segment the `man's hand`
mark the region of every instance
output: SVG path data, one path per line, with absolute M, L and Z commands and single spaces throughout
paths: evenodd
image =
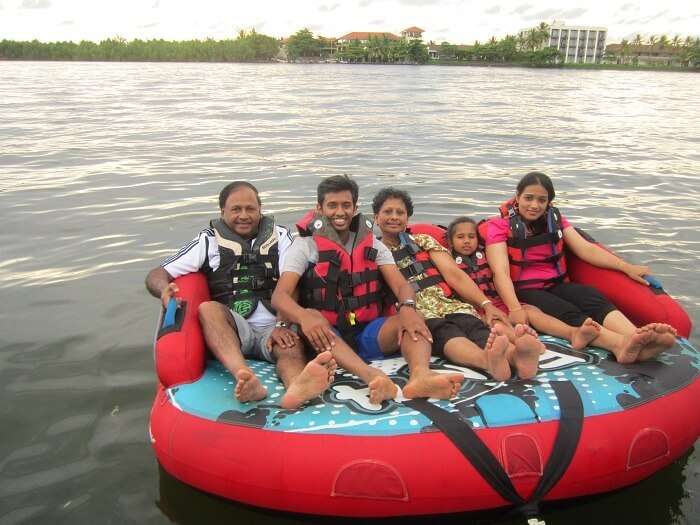
M 169 302 L 171 298 L 175 297 L 175 294 L 179 293 L 179 288 L 175 282 L 170 282 L 161 292 L 161 300 L 163 308 L 167 308 Z M 178 303 L 181 301 L 177 297 Z
M 492 327 L 494 323 L 499 321 L 506 325 L 506 326 L 510 326 L 510 322 L 507 315 L 500 309 L 491 303 L 486 303 L 483 308 L 483 321 L 487 326 Z
M 526 311 L 521 307 L 514 310 L 511 310 L 508 315 L 508 318 L 513 325 L 518 324 L 522 324 L 526 325 L 530 323 L 528 323 L 528 317 Z
M 274 345 L 276 345 L 282 348 L 289 348 L 294 347 L 297 342 L 300 339 L 297 333 L 290 329 L 285 327 L 275 327 L 268 338 L 267 345 L 270 351 Z
M 413 341 L 418 341 L 418 336 L 421 336 L 431 343 L 434 342 L 422 315 L 416 311 L 416 309 L 408 306 L 400 307 L 399 314 L 398 313 L 400 322 L 399 324 L 398 343 L 400 347 L 404 332 L 406 332 Z
M 327 319 L 317 310 L 311 309 L 306 309 L 304 315 L 301 319 L 300 326 L 302 332 L 317 352 L 321 352 L 326 350 L 331 351 L 335 344 L 335 339 L 336 335 Z

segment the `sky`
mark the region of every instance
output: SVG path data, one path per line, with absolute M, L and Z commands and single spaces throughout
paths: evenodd
M 399 34 L 401 30 L 414 26 L 424 29 L 423 41 L 462 43 L 487 40 L 492 36 L 499 38 L 542 22 L 562 21 L 569 25 L 603 26 L 608 29 L 608 43 L 637 35 L 700 36 L 700 0 L 635 1 L 623 0 L 592 0 L 588 2 L 561 0 L 278 0 L 0 0 L 0 39 L 54 41 L 100 40 L 118 35 L 129 40 L 159 38 L 175 40 L 234 37 L 240 29 L 253 29 L 276 38 L 288 36 L 306 26 L 316 35 L 338 37 L 353 31 L 381 31 Z

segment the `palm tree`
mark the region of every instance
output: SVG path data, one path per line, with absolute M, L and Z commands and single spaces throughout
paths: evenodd
M 633 40 L 633 42 L 632 42 L 635 46 L 639 46 L 643 44 L 643 39 L 641 35 L 641 34 L 638 33 Z
M 621 62 L 623 65 L 626 61 L 626 56 L 629 55 L 630 45 L 628 40 L 624 38 L 621 42 L 621 53 L 620 51 Z
M 679 35 L 678 34 L 674 36 L 671 42 L 672 46 L 675 48 L 679 48 L 681 44 L 681 39 Z
M 648 40 L 650 46 L 654 47 L 657 42 L 657 38 L 655 35 L 651 35 Z
M 669 41 L 668 36 L 664 34 L 660 36 L 658 43 L 659 48 L 662 49 L 668 45 Z

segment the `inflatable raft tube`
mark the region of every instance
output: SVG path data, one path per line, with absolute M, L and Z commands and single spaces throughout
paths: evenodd
M 532 509 L 538 502 L 605 492 L 635 483 L 666 466 L 691 447 L 700 434 L 700 414 L 695 407 L 700 391 L 700 353 L 682 338 L 656 361 L 620 366 L 604 351 L 592 347 L 578 353 L 562 340 L 542 336 L 548 350 L 541 358 L 537 376 L 533 380 L 497 382 L 481 371 L 454 366 L 435 358 L 431 367 L 438 372 L 462 372 L 466 378 L 458 396 L 450 401 L 399 399 L 370 405 L 364 383 L 340 369 L 331 387 L 322 396 L 298 410 L 284 410 L 275 404 L 284 392 L 271 364 L 255 360 L 248 363 L 268 388 L 269 396 L 261 402 L 240 404 L 233 397 L 234 379 L 218 362 L 207 358 L 197 318 L 197 305 L 208 298 L 205 277 L 193 274 L 177 279 L 183 302 L 156 336 L 155 355 L 159 384 L 150 419 L 151 441 L 160 465 L 174 477 L 201 490 L 251 505 L 292 512 L 344 516 L 393 516 L 459 512 L 513 505 Z M 407 381 L 407 367 L 401 357 L 375 362 L 401 386 Z

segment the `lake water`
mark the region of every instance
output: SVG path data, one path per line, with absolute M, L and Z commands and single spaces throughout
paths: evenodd
M 248 508 L 200 493 L 159 471 L 146 435 L 149 408 L 155 391 L 151 346 L 158 304 L 142 287 L 146 272 L 192 237 L 217 213 L 217 194 L 226 182 L 244 178 L 259 186 L 265 211 L 290 224 L 314 203 L 316 184 L 324 176 L 347 173 L 359 180 L 363 211 L 377 189 L 391 184 L 411 191 L 416 203 L 416 219 L 444 223 L 460 213 L 486 217 L 512 192 L 519 176 L 535 168 L 554 178 L 559 206 L 570 219 L 635 263 L 647 263 L 696 321 L 700 319 L 700 286 L 697 276 L 700 248 L 700 75 L 684 73 L 391 66 L 0 62 L 0 396 L 0 524 L 39 523 L 333 523 L 350 521 L 300 517 Z M 545 507 L 542 516 L 548 523 L 700 523 L 700 455 L 697 449 L 641 484 L 615 493 Z M 490 515 L 440 517 L 438 523 L 525 523 L 516 519 Z M 699 346 L 697 331 L 690 340 Z

